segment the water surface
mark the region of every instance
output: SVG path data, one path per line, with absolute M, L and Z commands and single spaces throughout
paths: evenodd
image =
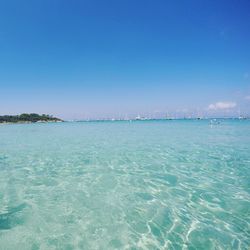
M 249 249 L 250 243 L 250 121 L 222 121 L 219 125 L 210 126 L 209 121 L 182 121 L 88 122 L 49 124 L 32 124 L 4 125 L 0 126 L 0 249 L 214 249 Z

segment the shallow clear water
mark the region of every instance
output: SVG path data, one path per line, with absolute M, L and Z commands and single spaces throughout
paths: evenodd
M 249 249 L 250 243 L 250 121 L 231 121 L 227 120 L 211 127 L 208 121 L 163 121 L 127 122 L 83 122 L 75 123 L 4 125 L 0 126 L 0 249 L 214 249 Z

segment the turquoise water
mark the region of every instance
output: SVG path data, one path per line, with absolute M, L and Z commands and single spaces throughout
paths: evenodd
M 208 121 L 184 121 L 97 122 L 81 122 L 75 123 L 4 125 L 0 126 L 0 249 L 213 249 L 249 249 L 250 243 L 250 121 L 225 121 L 211 127 Z

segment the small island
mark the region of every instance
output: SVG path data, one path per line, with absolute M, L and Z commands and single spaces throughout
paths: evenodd
M 24 113 L 20 115 L 8 115 L 0 116 L 0 123 L 33 123 L 52 122 L 62 122 L 64 121 L 60 119 L 52 116 L 50 115 L 44 114 L 40 115 L 35 113 L 27 114 L 28 113 Z

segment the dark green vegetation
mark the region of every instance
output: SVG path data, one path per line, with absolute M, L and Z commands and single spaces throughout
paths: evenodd
M 41 115 L 34 113 L 29 114 L 23 113 L 25 114 L 17 115 L 8 115 L 0 116 L 0 123 L 13 123 L 30 122 L 57 122 L 62 121 L 61 119 L 48 115 L 43 114 Z

